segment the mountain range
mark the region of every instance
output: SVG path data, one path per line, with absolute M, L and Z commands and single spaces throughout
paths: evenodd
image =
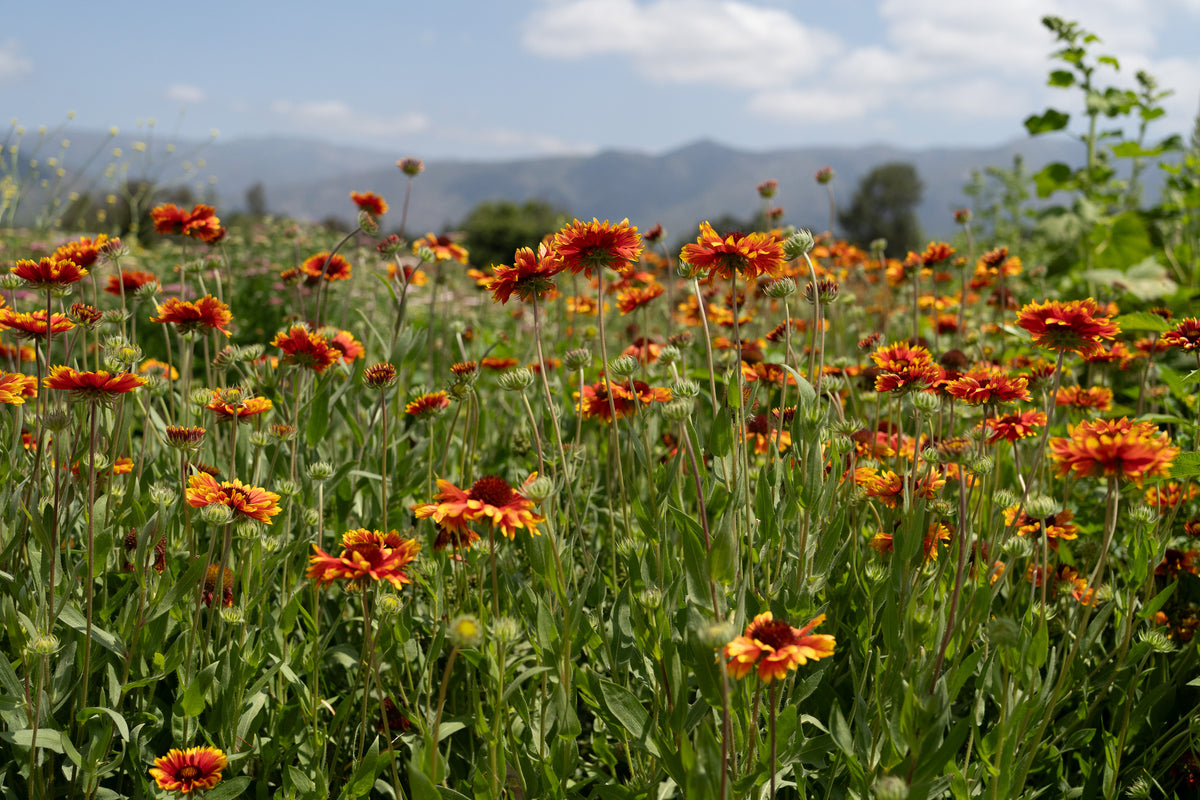
M 991 166 L 1010 167 L 1018 154 L 1031 172 L 1052 161 L 1079 162 L 1083 147 L 1060 135 L 1014 141 L 991 147 L 950 147 L 903 149 L 884 145 L 853 147 L 820 146 L 752 152 L 703 139 L 659 155 L 609 149 L 592 155 L 546 157 L 506 161 L 431 160 L 414 182 L 406 230 L 413 234 L 451 229 L 482 201 L 543 199 L 579 218 L 628 219 L 643 230 L 661 223 L 673 238 L 692 235 L 699 221 L 730 215 L 747 219 L 762 205 L 755 186 L 769 179 L 778 180 L 778 192 L 770 204 L 785 208 L 784 223 L 821 230 L 828 228 L 829 210 L 825 188 L 816 184 L 813 174 L 823 166 L 835 169 L 834 193 L 839 204 L 848 204 L 861 178 L 876 166 L 895 161 L 913 163 L 925 187 L 918 213 L 926 235 L 943 238 L 955 231 L 952 210 L 971 204 L 963 190 L 973 171 Z M 98 155 L 74 175 L 78 186 L 94 185 L 101 193 L 113 147 L 121 149 L 128 177 L 148 176 L 163 183 L 189 183 L 214 194 L 219 214 L 244 209 L 247 189 L 261 183 L 269 212 L 304 220 L 353 219 L 350 191 L 375 191 L 392 204 L 384 228 L 398 226 L 407 178 L 394 164 L 399 157 L 419 154 L 381 151 L 305 139 L 246 138 L 229 141 L 179 142 L 171 149 L 162 141 L 135 147 L 135 138 L 72 130 L 71 159 L 60 159 L 70 173 L 72 160 L 87 152 Z

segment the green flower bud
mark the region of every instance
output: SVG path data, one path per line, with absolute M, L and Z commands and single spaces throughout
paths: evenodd
M 636 373 L 638 366 L 638 361 L 633 355 L 621 355 L 609 361 L 608 366 L 608 373 L 613 379 L 624 380 L 630 378 Z
M 318 461 L 308 465 L 307 471 L 309 476 L 312 480 L 322 482 L 329 479 L 332 475 L 334 471 L 332 464 L 327 461 Z
M 794 280 L 788 277 L 785 277 L 772 282 L 765 289 L 765 294 L 769 297 L 775 299 L 783 299 L 794 295 L 796 291 L 796 284 Z
M 576 371 L 583 369 L 591 363 L 592 357 L 590 351 L 585 348 L 578 348 L 567 352 L 564 356 L 564 366 L 571 371 Z
M 514 392 L 523 391 L 529 387 L 534 382 L 534 377 L 533 373 L 530 369 L 522 367 L 514 369 L 502 374 L 499 379 L 499 384 L 502 389 Z
M 226 505 L 214 503 L 203 507 L 200 512 L 201 518 L 207 523 L 213 525 L 223 525 L 229 523 L 233 517 L 233 510 Z
M 787 260 L 792 260 L 802 257 L 811 251 L 815 245 L 815 241 L 811 232 L 807 230 L 798 230 L 787 239 L 783 245 L 784 255 Z

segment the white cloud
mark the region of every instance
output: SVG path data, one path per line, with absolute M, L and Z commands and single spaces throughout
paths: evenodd
M 280 100 L 270 104 L 269 111 L 274 115 L 310 134 L 346 136 L 364 139 L 386 140 L 423 131 L 429 127 L 429 120 L 425 115 L 417 112 L 395 115 L 373 115 L 354 110 L 344 101 L 320 101 L 294 102 L 287 100 Z
M 1193 117 L 1200 90 L 1200 59 L 1190 55 L 1168 59 L 1158 55 L 1156 45 L 1165 32 L 1200 14 L 1200 0 L 901 0 L 877 0 L 875 19 L 857 22 L 843 14 L 846 31 L 855 26 L 864 31 L 862 40 L 844 39 L 801 21 L 803 10 L 787 4 L 764 5 L 765 0 L 548 0 L 525 22 L 523 44 L 532 53 L 554 60 L 575 60 L 605 56 L 623 58 L 653 81 L 743 89 L 745 110 L 760 118 L 799 124 L 819 122 L 877 127 L 883 119 L 909 120 L 916 111 L 932 126 L 1021 119 L 1048 104 L 1068 110 L 1082 105 L 1078 94 L 1045 87 L 1047 73 L 1061 65 L 1050 57 L 1057 43 L 1040 21 L 1047 14 L 1073 21 L 1103 40 L 1088 46 L 1091 55 L 1115 54 L 1123 67 L 1118 75 L 1104 69 L 1097 75 L 1100 82 L 1132 87 L 1135 70 L 1145 68 L 1177 94 L 1165 103 L 1172 119 Z M 876 27 L 883 35 L 867 38 Z
M 33 61 L 22 55 L 20 45 L 14 38 L 0 42 L 0 85 L 15 82 L 33 73 Z
M 546 6 L 527 20 L 522 41 L 527 50 L 544 57 L 567 60 L 602 55 L 626 55 L 646 77 L 659 82 L 715 84 L 734 88 L 759 88 L 784 85 L 795 78 L 813 74 L 840 45 L 831 34 L 805 26 L 786 11 L 733 0 L 656 0 L 641 5 L 633 0 L 572 0 Z
M 474 131 L 466 137 L 474 144 L 483 145 L 492 149 L 544 155 L 590 155 L 596 153 L 599 148 L 591 144 L 572 142 L 555 136 L 503 128 L 488 128 Z
M 206 94 L 204 90 L 195 86 L 184 84 L 174 84 L 169 86 L 166 92 L 166 96 L 169 100 L 191 104 L 202 103 L 206 98 Z

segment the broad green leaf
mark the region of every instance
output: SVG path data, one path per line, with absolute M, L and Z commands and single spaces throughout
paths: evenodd
M 1073 72 L 1065 70 L 1055 70 L 1050 73 L 1048 83 L 1049 86 L 1064 88 L 1074 85 L 1075 81 L 1075 76 Z
M 1122 331 L 1139 331 L 1164 332 L 1172 329 L 1167 321 L 1158 315 L 1147 312 L 1132 312 L 1125 314 L 1121 314 L 1113 319 L 1119 324 Z
M 1200 476 L 1200 452 L 1185 452 L 1177 456 L 1171 470 L 1171 477 L 1175 479 L 1182 479 Z
M 1072 188 L 1074 184 L 1074 173 L 1068 165 L 1060 162 L 1054 162 L 1046 166 L 1033 176 L 1038 196 L 1042 198 L 1048 197 L 1055 192 Z
M 251 777 L 247 776 L 240 776 L 235 778 L 224 780 L 216 787 L 211 791 L 204 793 L 204 800 L 231 800 L 240 796 L 250 785 L 252 781 Z
M 1069 115 L 1054 109 L 1048 109 L 1043 115 L 1031 115 L 1025 119 L 1024 124 L 1029 134 L 1035 136 L 1041 134 L 1060 130 L 1066 127 L 1069 121 Z

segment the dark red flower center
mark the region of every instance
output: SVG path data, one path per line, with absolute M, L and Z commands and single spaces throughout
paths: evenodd
M 755 625 L 750 632 L 750 637 L 772 648 L 776 651 L 784 647 L 795 644 L 796 640 L 791 626 L 780 620 L 768 620 Z
M 495 507 L 503 507 L 513 500 L 514 491 L 504 479 L 497 476 L 485 476 L 474 483 L 468 493 L 468 498 L 478 500 Z
M 752 434 L 765 435 L 770 431 L 767 414 L 756 414 L 747 421 L 747 431 Z
M 202 770 L 198 767 L 190 763 L 179 768 L 176 773 L 176 779 L 180 781 L 185 781 L 194 780 L 202 776 Z

